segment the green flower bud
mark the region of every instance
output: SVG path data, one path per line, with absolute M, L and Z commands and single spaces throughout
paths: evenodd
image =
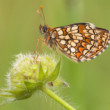
M 8 81 L 7 82 L 7 89 L 2 89 L 0 95 L 0 96 L 10 98 L 10 97 L 14 99 L 15 100 L 19 100 L 27 98 L 31 96 L 35 91 L 40 89 L 42 86 L 46 86 L 50 84 L 49 83 L 59 82 L 60 83 L 56 85 L 61 85 L 61 81 L 58 77 L 60 69 L 60 60 L 59 62 L 54 60 L 53 56 L 43 55 L 45 56 L 39 56 L 39 57 L 34 55 L 28 54 L 22 55 L 24 54 L 17 54 L 16 57 L 15 61 L 12 66 L 12 67 L 9 72 L 7 76 Z

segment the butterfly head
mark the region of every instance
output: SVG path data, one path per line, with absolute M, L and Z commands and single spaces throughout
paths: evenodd
M 40 25 L 39 27 L 41 34 L 44 34 L 48 32 L 48 28 L 45 24 L 44 26 Z

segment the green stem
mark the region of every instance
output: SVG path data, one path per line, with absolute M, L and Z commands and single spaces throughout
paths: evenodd
M 62 105 L 68 110 L 77 110 L 74 108 L 62 99 L 50 90 L 47 88 L 43 86 L 42 88 L 41 88 L 43 92 L 44 92 L 49 96 L 55 100 Z

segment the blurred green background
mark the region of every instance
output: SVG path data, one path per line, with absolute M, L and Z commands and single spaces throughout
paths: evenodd
M 11 63 L 15 55 L 21 52 L 25 53 L 29 52 L 33 52 L 37 42 L 38 37 L 41 36 L 39 29 L 39 24 L 42 23 L 41 18 L 36 14 L 36 10 L 39 9 L 40 5 L 43 5 L 46 19 L 46 23 L 52 27 L 64 26 L 65 25 L 82 22 L 90 22 L 94 24 L 98 27 L 107 28 L 105 29 L 110 29 L 110 0 L 0 0 L 0 87 L 6 86 L 5 85 L 6 74 L 11 66 Z M 55 92 L 72 105 L 79 110 L 110 110 L 110 46 L 106 51 L 95 59 L 90 61 L 77 64 L 71 61 L 62 55 L 63 59 L 62 60 L 62 67 L 60 76 L 70 84 L 70 88 L 60 88 Z M 65 109 L 50 98 L 44 94 L 40 92 L 36 92 L 31 98 L 25 100 L 19 101 L 0 107 L 0 110 L 31 110 L 29 109 L 36 110 L 63 110 Z M 42 53 L 52 54 L 50 53 L 57 54 L 53 50 L 48 48 L 47 49 L 46 45 L 42 51 Z

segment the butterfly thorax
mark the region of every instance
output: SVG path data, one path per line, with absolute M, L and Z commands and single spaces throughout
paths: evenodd
M 51 37 L 53 30 L 53 28 L 51 28 L 46 25 L 42 26 L 41 24 L 39 28 L 42 35 L 43 33 L 45 41 L 45 42 L 48 46 L 53 48 L 55 45 L 55 41 L 53 37 L 52 39 L 52 35 Z

